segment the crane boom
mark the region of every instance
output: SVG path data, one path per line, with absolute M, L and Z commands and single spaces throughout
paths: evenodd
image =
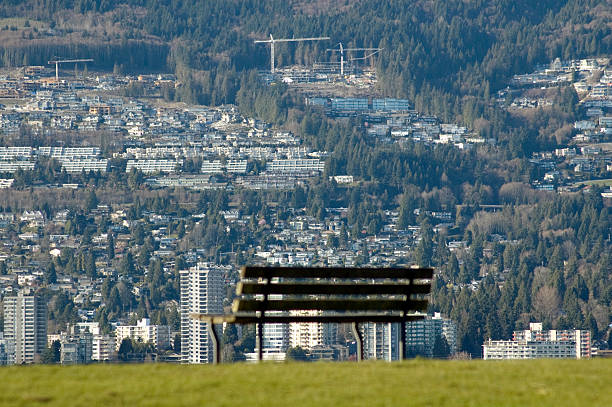
M 382 49 L 380 48 L 344 48 L 341 50 L 346 51 L 377 51 Z M 327 52 L 338 51 L 337 47 L 332 49 L 328 49 L 326 50 Z
M 48 64 L 71 63 L 82 62 L 91 62 L 95 61 L 92 59 L 68 59 L 66 60 L 60 60 L 48 61 Z
M 48 61 L 48 64 L 55 64 L 55 69 L 56 83 L 59 79 L 59 65 L 62 63 L 69 63 L 88 62 L 92 62 L 95 60 L 91 59 L 71 59 L 61 60 L 57 59 L 59 60 L 54 60 Z
M 375 51 L 367 57 L 371 56 L 382 50 L 382 48 L 344 48 L 342 42 L 338 43 L 339 47 L 339 48 L 327 49 L 326 51 L 329 52 L 337 51 L 339 49 L 341 62 L 340 61 L 341 72 L 341 76 L 345 75 L 344 74 L 344 52 L 347 51 Z M 354 58 L 351 60 L 355 60 L 358 58 Z M 364 57 L 363 59 L 368 58 Z
M 331 38 L 329 37 L 310 37 L 306 38 L 296 38 L 282 39 L 260 40 L 256 40 L 253 42 L 257 43 L 261 43 L 282 42 L 289 42 L 306 41 L 327 40 Z
M 352 58 L 348 60 L 350 61 L 361 60 L 365 60 L 374 55 L 378 53 L 380 51 L 376 50 L 368 54 L 363 56 L 364 57 L 356 58 Z
M 331 37 L 317 37 L 295 38 L 277 39 L 273 38 L 272 34 L 270 34 L 270 40 L 255 40 L 254 43 L 270 43 L 271 51 L 271 73 L 275 73 L 275 42 L 295 42 L 308 41 L 329 40 Z

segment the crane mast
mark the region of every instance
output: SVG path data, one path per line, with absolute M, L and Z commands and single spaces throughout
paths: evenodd
M 272 34 L 270 34 L 270 40 L 255 40 L 254 43 L 269 43 L 271 50 L 271 58 L 270 63 L 271 69 L 271 73 L 275 73 L 275 43 L 280 42 L 297 42 L 310 41 L 329 40 L 331 37 L 317 37 L 299 38 L 295 38 L 277 39 L 273 38 Z
M 342 43 L 341 42 L 337 45 L 339 45 L 340 57 L 341 61 L 340 65 L 341 69 L 341 74 L 343 77 L 344 73 L 344 52 L 363 51 L 373 51 L 373 52 L 370 56 L 382 50 L 382 48 L 344 48 Z M 332 49 L 328 49 L 325 51 L 330 52 L 337 51 L 338 49 L 339 48 L 334 48 Z

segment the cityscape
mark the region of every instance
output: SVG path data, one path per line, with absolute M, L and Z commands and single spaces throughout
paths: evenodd
M 311 215 L 312 211 L 292 209 L 288 214 L 270 206 L 259 220 L 239 206 L 231 204 L 215 213 L 193 208 L 170 214 L 165 209 L 134 212 L 134 206 L 101 201 L 90 186 L 93 179 L 109 179 L 123 171 L 131 188 L 180 189 L 200 191 L 286 190 L 305 187 L 313 179 L 329 178 L 328 182 L 348 189 L 364 181 L 352 175 L 335 173 L 325 164 L 330 152 L 311 150 L 299 137 L 260 120 L 241 116 L 236 106 L 227 105 L 217 108 L 188 105 L 180 108 L 148 105 L 145 101 L 110 94 L 140 83 L 152 93 L 176 79 L 171 75 L 120 77 L 111 75 L 68 78 L 59 83 L 47 80 L 50 70 L 40 66 L 8 72 L 2 85 L 8 94 L 23 95 L 2 108 L 1 121 L 5 139 L 15 138 L 25 128 L 44 139 L 64 130 L 91 143 L 98 132 L 117 140 L 114 145 L 67 146 L 63 145 L 0 146 L 0 170 L 13 178 L 2 178 L 2 187 L 10 191 L 14 186 L 35 188 L 40 195 L 46 191 L 88 191 L 86 211 L 79 213 L 66 209 L 53 212 L 49 206 L 15 213 L 8 204 L 1 214 L 4 242 L 1 284 L 4 295 L 22 295 L 22 291 L 45 287 L 74 304 L 74 320 L 47 333 L 40 327 L 23 327 L 22 338 L 28 328 L 37 333 L 31 344 L 16 343 L 18 332 L 4 329 L 0 360 L 7 364 L 40 362 L 45 350 L 55 349 L 57 362 L 68 364 L 131 358 L 205 364 L 212 358 L 205 338 L 197 355 L 182 353 L 197 346 L 189 341 L 189 311 L 179 298 L 159 302 L 165 308 L 155 325 L 141 309 L 117 320 L 99 320 L 100 307 L 109 308 L 108 284 L 119 276 L 123 291 L 132 286 L 130 294 L 118 290 L 119 297 L 132 296 L 135 303 L 150 283 L 150 273 L 157 272 L 159 278 L 180 272 L 179 292 L 188 271 L 204 274 L 201 287 L 215 286 L 217 301 L 204 307 L 211 313 L 222 314 L 228 289 L 236 283 L 236 259 L 282 266 L 391 266 L 403 261 L 424 236 L 420 224 L 401 226 L 399 210 L 386 210 L 363 231 L 349 230 L 351 213 L 347 207 L 326 207 Z M 590 87 L 583 80 L 602 70 L 601 84 L 609 83 L 608 59 L 555 62 L 543 73 L 513 77 L 510 90 L 498 92 L 501 99 L 536 84 L 541 88 L 571 81 L 566 71 L 580 69 L 573 85 L 583 93 L 586 117 L 574 123 L 576 134 L 565 148 L 535 152 L 529 161 L 537 170 L 531 182 L 534 190 L 572 192 L 580 188 L 581 183 L 610 172 L 612 156 L 605 142 L 610 139 L 611 118 L 603 115 L 610 97 L 602 84 Z M 436 117 L 418 114 L 408 100 L 385 98 L 328 98 L 306 97 L 304 103 L 332 117 L 355 116 L 371 123 L 365 134 L 387 144 L 405 143 L 448 144 L 459 150 L 470 150 L 483 143 L 496 143 L 456 124 L 443 124 Z M 356 353 L 350 333 L 331 324 L 271 324 L 264 327 L 264 359 L 283 360 L 290 349 L 301 348 L 312 359 L 346 360 Z M 215 254 L 216 262 L 188 241 L 204 216 L 222 217 L 228 237 L 254 222 L 266 232 L 265 244 L 249 245 L 248 253 Z M 455 322 L 438 314 L 408 327 L 408 354 L 432 356 L 441 350 L 446 357 L 458 354 Z M 365 324 L 365 357 L 369 359 L 397 360 L 399 331 L 396 325 Z M 424 212 L 432 222 L 430 233 L 443 234 L 456 227 L 456 208 L 449 205 L 438 210 Z M 503 343 L 489 340 L 482 345 L 484 359 L 529 353 L 492 350 Z M 587 351 L 568 351 L 548 356 L 591 357 L 590 338 L 570 340 L 577 346 L 586 343 Z M 469 249 L 463 240 L 445 242 L 451 253 Z M 124 338 L 145 345 L 138 354 L 131 343 L 122 348 Z M 54 268 L 65 260 L 72 272 L 58 273 Z M 146 275 L 130 276 L 135 261 Z M 5 307 L 5 325 L 18 314 Z M 18 304 L 43 301 L 31 294 Z M 50 170 L 52 176 L 38 177 L 29 174 Z M 255 360 L 252 349 L 239 357 Z M 78 227 L 76 222 L 95 224 L 96 228 Z M 69 257 L 80 252 L 82 256 L 70 265 Z M 608 200 L 612 192 L 602 191 L 601 196 Z M 478 278 L 468 283 L 477 288 Z M 419 207 L 411 217 L 421 216 Z M 243 336 L 240 326 L 234 335 Z M 22 79 L 11 78 L 22 72 Z
M 246 402 L 256 405 L 608 405 L 609 397 L 602 387 L 612 353 L 612 31 L 609 2 L 579 0 L 511 2 L 327 0 L 289 1 L 28 0 L 0 4 L 0 375 L 9 390 L 0 396 L 1 405 L 233 405 Z

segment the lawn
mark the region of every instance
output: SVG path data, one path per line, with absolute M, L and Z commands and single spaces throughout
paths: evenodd
M 612 178 L 608 178 L 604 179 L 595 179 L 587 181 L 582 181 L 576 182 L 572 185 L 579 187 L 586 185 L 597 185 L 601 187 L 608 187 L 612 186 Z
M 597 179 L 599 180 L 595 180 L 583 181 L 575 183 L 576 186 L 587 185 L 597 185 L 602 187 L 611 186 L 612 186 L 612 179 Z
M 215 366 L 195 366 L 160 364 L 132 365 L 98 365 L 67 367 L 55 366 L 0 367 L 0 405 L 23 406 L 243 406 L 515 406 L 525 407 L 534 406 L 611 406 L 612 360 L 595 360 L 566 360 L 502 361 L 440 361 L 416 360 L 400 363 L 371 362 L 359 363 L 307 363 L 239 364 Z

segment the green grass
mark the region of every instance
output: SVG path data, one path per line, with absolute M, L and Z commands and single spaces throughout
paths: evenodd
M 536 407 L 545 406 L 612 406 L 612 360 L 577 360 L 494 361 L 439 361 L 417 360 L 400 363 L 370 362 L 360 363 L 315 363 L 239 364 L 216 366 L 190 366 L 159 364 L 137 365 L 98 365 L 67 367 L 55 366 L 0 367 L 0 405 L 21 406 L 231 406 L 502 406 Z
M 608 186 L 612 186 L 612 179 L 598 179 L 600 180 L 595 180 L 583 181 L 575 183 L 575 185 L 579 186 L 584 185 L 591 185 Z

